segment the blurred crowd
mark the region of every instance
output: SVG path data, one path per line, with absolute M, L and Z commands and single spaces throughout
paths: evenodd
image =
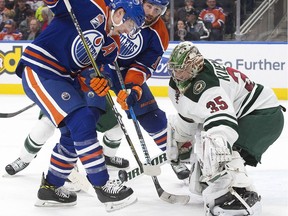
M 170 11 L 169 7 L 162 17 L 167 27 L 170 35 L 170 29 L 173 28 L 174 33 L 173 37 L 175 41 L 181 41 L 188 40 L 192 41 L 199 40 L 205 40 L 220 41 L 225 39 L 224 35 L 229 36 L 232 40 L 235 30 L 236 1 L 232 0 L 174 0 L 174 25 L 171 25 L 170 18 Z M 33 40 L 46 28 L 53 18 L 53 14 L 48 8 L 42 0 L 0 0 L 0 40 L 10 41 L 13 40 Z M 245 7 L 245 11 L 249 10 L 253 10 L 254 5 L 253 4 L 254 0 L 241 0 L 241 5 Z
M 8 41 L 19 40 L 34 40 L 49 24 L 53 18 L 53 14 L 48 8 L 42 0 L 0 0 L 0 40 Z
M 182 41 L 186 40 L 191 41 L 198 40 L 202 40 L 219 41 L 227 39 L 233 39 L 236 27 L 236 0 L 174 0 L 174 24 L 172 27 L 170 20 L 170 14 L 171 12 L 169 8 L 162 17 L 169 31 L 169 35 L 171 31 L 174 33 L 173 37 L 175 41 Z M 255 0 L 241 0 L 241 23 L 243 22 L 245 17 L 245 13 L 253 13 Z

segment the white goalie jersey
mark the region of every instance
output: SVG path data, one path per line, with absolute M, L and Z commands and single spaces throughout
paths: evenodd
M 180 93 L 174 80 L 171 77 L 169 85 L 169 96 L 178 113 L 187 120 L 202 124 L 205 131 L 210 134 L 226 137 L 231 146 L 237 140 L 238 136 L 237 130 L 238 126 L 237 120 L 257 109 L 264 109 L 279 106 L 277 98 L 271 89 L 263 87 L 262 85 L 254 83 L 245 75 L 239 71 L 230 67 L 226 67 L 210 60 L 205 59 L 204 68 L 197 76 L 190 81 L 186 90 L 183 94 Z

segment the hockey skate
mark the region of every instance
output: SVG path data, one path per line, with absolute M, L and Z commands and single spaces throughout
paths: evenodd
M 244 188 L 231 188 L 230 191 L 222 196 L 215 200 L 215 206 L 212 210 L 212 215 L 215 216 L 231 216 L 229 215 L 238 216 L 249 216 L 247 215 L 256 216 L 260 216 L 261 214 L 261 197 L 257 193 L 252 191 L 248 191 Z
M 112 168 L 121 169 L 125 169 L 129 168 L 129 161 L 123 158 L 114 156 L 115 157 L 111 157 L 105 156 L 105 159 L 106 165 Z
M 10 175 L 14 175 L 27 167 L 30 163 L 26 163 L 24 162 L 19 158 L 17 159 L 11 163 L 6 166 L 5 168 L 6 172 Z
M 134 195 L 133 193 L 134 193 L 132 189 L 123 185 L 121 181 L 117 179 L 118 180 L 108 180 L 106 184 L 103 186 L 94 186 L 97 196 L 100 201 L 101 202 L 105 204 L 106 211 L 109 212 L 117 210 L 125 207 L 132 204 L 137 201 L 137 199 Z
M 75 192 L 71 192 L 66 189 L 62 186 L 58 188 L 52 185 L 51 185 L 45 180 L 44 173 L 43 174 L 41 184 L 37 194 L 38 198 L 37 203 L 36 201 L 35 206 L 40 207 L 61 206 L 71 206 L 76 205 L 77 201 L 77 196 Z
M 176 164 L 171 164 L 171 166 L 176 175 L 177 175 L 178 179 L 183 180 L 189 177 L 190 173 L 190 171 L 186 166 L 185 164 L 180 164 L 174 165 Z

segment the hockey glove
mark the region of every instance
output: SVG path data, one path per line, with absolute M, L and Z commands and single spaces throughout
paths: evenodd
M 168 118 L 167 133 L 167 157 L 169 161 L 173 164 L 176 164 L 180 162 L 185 163 L 190 162 L 190 157 L 193 147 L 194 142 L 195 144 L 195 136 L 197 128 L 197 124 L 191 123 L 186 123 L 179 119 L 179 116 L 169 116 Z
M 120 90 L 117 96 L 117 102 L 122 106 L 120 107 L 124 110 L 128 110 L 130 106 L 131 107 L 132 107 L 137 103 L 135 102 L 139 101 L 142 95 L 142 90 L 140 86 L 138 85 L 134 85 L 130 88 L 125 89 L 127 90 Z
M 108 92 L 110 88 L 108 84 L 107 78 L 106 80 L 104 77 L 95 77 L 97 78 L 92 78 L 90 82 L 90 87 L 94 90 L 97 95 L 101 97 L 106 96 L 106 95 Z

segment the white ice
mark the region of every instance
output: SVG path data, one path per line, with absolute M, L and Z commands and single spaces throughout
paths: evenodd
M 28 167 L 23 171 L 12 177 L 3 176 L 5 173 L 5 166 L 16 159 L 23 144 L 24 140 L 37 119 L 39 111 L 38 107 L 33 107 L 27 111 L 13 118 L 0 119 L 0 216 L 77 216 L 82 214 L 86 216 L 159 216 L 204 216 L 203 204 L 200 198 L 192 196 L 189 191 L 186 182 L 177 179 L 170 166 L 166 164 L 161 167 L 162 173 L 158 178 L 162 187 L 168 192 L 176 194 L 185 194 L 191 196 L 190 202 L 186 205 L 169 204 L 159 199 L 154 186 L 150 177 L 143 176 L 126 183 L 133 188 L 138 199 L 135 204 L 115 212 L 109 213 L 106 212 L 103 205 L 99 202 L 94 193 L 90 194 L 83 192 L 78 193 L 78 202 L 76 206 L 70 207 L 43 207 L 41 208 L 33 206 L 36 200 L 41 178 L 42 172 L 47 172 L 51 151 L 60 136 L 58 132 L 47 142 L 38 155 Z M 287 164 L 288 160 L 288 149 L 287 145 L 288 137 L 288 114 L 286 111 L 285 116 L 285 127 L 281 136 L 268 150 L 263 156 L 262 163 L 255 168 L 248 167 L 248 173 L 253 180 L 258 191 L 262 195 L 263 216 L 288 216 L 288 168 Z M 32 103 L 26 96 L 4 95 L 0 95 L 0 112 L 3 113 L 16 111 Z M 144 161 L 143 154 L 132 122 L 123 113 L 123 120 L 126 127 L 140 157 Z M 130 160 L 131 167 L 137 166 L 129 147 L 124 137 L 117 155 L 125 157 Z M 150 155 L 154 156 L 160 153 L 150 137 L 142 130 Z M 169 114 L 173 114 L 174 110 L 168 98 L 157 98 L 160 107 Z M 112 178 L 117 176 L 117 171 L 109 171 Z M 280 101 L 284 105 L 288 107 L 288 101 Z

